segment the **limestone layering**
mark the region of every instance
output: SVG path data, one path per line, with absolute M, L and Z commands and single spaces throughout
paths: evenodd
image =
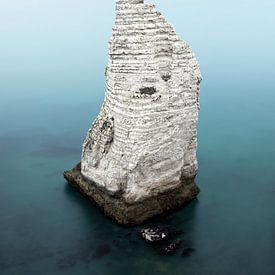
M 174 29 L 156 9 L 154 4 L 147 4 L 142 0 L 116 0 L 116 19 L 111 39 L 109 43 L 109 58 L 106 74 L 107 87 L 104 102 L 100 112 L 89 130 L 83 145 L 81 163 L 73 169 L 64 173 L 65 178 L 82 192 L 102 207 L 105 213 L 121 223 L 126 224 L 138 224 L 153 216 L 163 213 L 180 206 L 194 198 L 198 194 L 199 190 L 194 181 L 198 168 L 196 155 L 197 139 L 197 127 L 199 104 L 199 87 L 201 76 L 197 61 L 189 45 L 182 41 L 176 34 Z

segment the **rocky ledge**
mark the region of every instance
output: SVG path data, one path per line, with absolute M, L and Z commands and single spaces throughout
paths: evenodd
M 98 185 L 85 179 L 81 174 L 81 165 L 80 163 L 71 170 L 64 172 L 64 177 L 71 185 L 79 190 L 83 194 L 103 210 L 105 214 L 119 223 L 126 225 L 135 225 L 140 224 L 149 219 L 157 215 L 161 215 L 178 208 L 196 197 L 199 192 L 199 189 L 194 181 L 190 181 L 188 185 L 179 185 L 178 187 L 154 197 L 151 197 L 135 203 L 129 203 L 125 201 L 121 195 L 109 193 L 103 188 L 98 187 Z

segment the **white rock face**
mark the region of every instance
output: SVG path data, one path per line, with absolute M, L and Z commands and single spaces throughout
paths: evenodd
M 106 74 L 107 88 L 103 105 L 99 114 L 89 130 L 83 145 L 81 164 L 81 173 L 83 177 L 94 182 L 111 193 L 117 193 L 124 197 L 125 201 L 131 203 L 150 197 L 174 188 L 183 183 L 185 179 L 194 178 L 197 172 L 196 148 L 197 144 L 197 125 L 199 105 L 199 84 L 201 80 L 201 76 L 198 64 L 190 47 L 177 36 L 174 29 L 156 9 L 154 4 L 146 4 L 141 0 L 116 0 L 116 19 L 111 39 L 109 43 L 109 59 Z

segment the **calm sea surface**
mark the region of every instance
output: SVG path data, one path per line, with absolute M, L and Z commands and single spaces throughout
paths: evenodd
M 81 144 L 92 121 L 98 112 L 104 96 L 105 87 L 104 70 L 107 60 L 107 45 L 114 19 L 114 1 L 76 0 L 49 0 L 45 1 L 25 0 L 0 0 L 0 275 L 79 274 L 93 274 L 102 275 L 117 274 L 152 275 L 156 274 L 243 275 L 275 275 L 275 34 L 275 2 L 271 0 L 233 0 L 229 1 L 207 0 L 156 0 L 158 8 L 175 27 L 179 35 L 191 45 L 200 63 L 203 76 L 201 91 L 201 108 L 199 126 L 199 142 L 198 155 L 200 168 L 197 181 L 202 190 L 199 197 L 185 208 L 160 221 L 161 225 L 175 227 L 184 231 L 182 247 L 174 257 L 164 257 L 157 254 L 140 239 L 137 233 L 140 228 L 124 228 L 113 223 L 66 183 L 61 173 L 76 164 L 80 159 Z M 184 246 L 194 249 L 189 257 L 180 257 Z

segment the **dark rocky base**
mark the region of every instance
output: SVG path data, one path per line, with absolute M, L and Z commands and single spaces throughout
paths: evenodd
M 81 174 L 81 167 L 80 163 L 71 170 L 64 172 L 64 176 L 67 181 L 84 195 L 101 208 L 107 216 L 109 216 L 120 224 L 129 225 L 135 225 L 140 224 L 155 216 L 166 214 L 182 206 L 196 197 L 200 191 L 194 180 L 193 180 L 165 193 L 162 193 L 155 197 L 148 198 L 132 204 L 127 203 L 121 196 L 109 194 L 106 189 L 100 188 L 95 184 L 84 179 Z

